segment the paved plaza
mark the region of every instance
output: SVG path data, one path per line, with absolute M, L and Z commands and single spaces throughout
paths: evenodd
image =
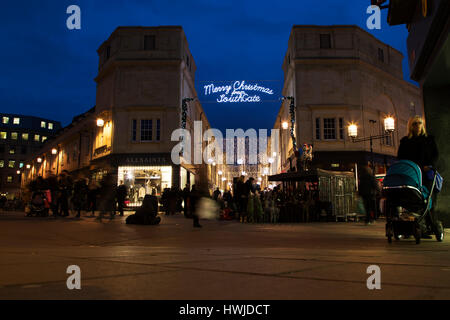
M 366 226 L 360 222 L 332 222 L 289 224 L 241 224 L 235 221 L 201 221 L 203 228 L 194 230 L 192 222 L 181 215 L 163 216 L 159 226 L 125 225 L 125 217 L 106 218 L 101 222 L 87 216 L 80 218 L 25 218 L 23 213 L 0 212 L 0 299 L 138 299 L 174 300 L 184 299 L 203 300 L 278 299 L 285 300 L 308 299 L 450 299 L 450 242 L 447 238 L 441 243 L 424 239 L 420 245 L 416 245 L 414 239 L 405 239 L 389 244 L 384 235 L 384 221 L 380 220 L 373 225 Z M 78 265 L 81 270 L 81 290 L 69 290 L 65 284 L 69 276 L 66 272 L 69 265 Z M 379 265 L 381 273 L 381 290 L 368 290 L 367 285 L 367 268 L 372 265 Z

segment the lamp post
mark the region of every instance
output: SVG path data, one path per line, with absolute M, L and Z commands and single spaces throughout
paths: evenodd
M 366 141 L 370 141 L 370 145 L 371 163 L 373 175 L 375 175 L 374 159 L 373 148 L 373 140 L 382 139 L 387 137 L 391 137 L 392 133 L 395 129 L 395 120 L 392 116 L 387 116 L 384 120 L 384 127 L 385 133 L 380 135 L 372 135 L 372 134 L 368 137 L 357 138 L 357 132 L 358 128 L 356 124 L 352 123 L 348 126 L 348 134 L 353 143 Z M 376 123 L 376 120 L 369 120 L 369 122 L 373 124 Z

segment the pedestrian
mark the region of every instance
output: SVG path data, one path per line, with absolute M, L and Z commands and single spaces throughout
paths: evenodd
M 366 165 L 361 167 L 360 173 L 359 194 L 363 200 L 366 213 L 365 223 L 368 225 L 372 223 L 375 215 L 376 205 L 376 198 L 379 191 L 379 185 L 372 173 L 372 172 L 368 165 Z
M 127 217 L 126 222 L 128 224 L 158 225 L 162 219 L 156 215 L 158 215 L 158 200 L 156 196 L 156 191 L 154 188 L 152 191 L 152 195 L 146 195 L 143 200 L 141 207 L 136 210 L 136 213 Z
M 424 120 L 421 116 L 417 115 L 409 119 L 407 136 L 403 137 L 400 141 L 398 152 L 398 160 L 408 160 L 412 161 L 418 165 L 422 172 L 422 183 L 430 192 L 431 190 L 436 170 L 436 165 L 439 155 L 438 149 L 434 137 L 431 135 L 427 134 Z M 437 192 L 435 189 L 432 196 L 432 202 L 431 215 L 427 215 L 427 223 L 434 228 L 438 221 L 435 215 L 435 209 L 437 202 Z M 424 235 L 425 238 L 431 238 L 431 235 Z
M 97 209 L 97 199 L 98 195 L 99 187 L 95 179 L 91 179 L 88 188 L 87 200 L 88 204 L 88 209 L 92 212 L 91 215 L 93 217 L 95 216 L 95 212 Z
M 216 202 L 218 200 L 221 195 L 221 192 L 218 187 L 217 188 L 213 193 L 213 198 Z
M 193 185 L 192 188 L 190 195 L 190 209 L 192 214 L 193 220 L 193 227 L 195 228 L 199 228 L 203 227 L 199 224 L 199 219 L 197 211 L 197 209 L 201 196 L 201 194 L 199 190 L 198 191 L 196 185 Z
M 189 202 L 190 194 L 189 186 L 187 183 L 185 187 L 183 190 L 183 194 L 184 208 L 183 206 L 184 215 L 186 218 L 190 218 L 190 213 L 189 206 L 190 206 Z
M 117 205 L 120 216 L 123 216 L 124 214 L 124 210 L 125 202 L 127 195 L 127 188 L 123 183 L 123 181 L 120 181 L 120 183 L 116 190 L 116 195 Z
M 83 178 L 77 180 L 74 185 L 73 192 L 72 202 L 74 208 L 77 213 L 76 217 L 79 218 L 81 213 L 81 210 L 85 208 L 87 199 L 87 194 L 88 190 L 87 189 L 86 180 Z
M 100 214 L 97 220 L 101 221 L 105 213 L 109 212 L 110 216 L 110 219 L 113 219 L 115 214 L 115 193 L 114 178 L 112 174 L 108 173 L 101 181 L 99 193 L 100 197 L 99 202 L 100 200 Z

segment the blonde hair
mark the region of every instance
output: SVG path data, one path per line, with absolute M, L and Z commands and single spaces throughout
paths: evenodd
M 422 116 L 418 115 L 415 116 L 409 119 L 408 124 L 408 138 L 412 138 L 414 136 L 413 127 L 413 123 L 415 123 L 417 121 L 421 121 L 422 123 L 422 128 L 418 135 L 420 136 L 422 135 L 427 136 L 427 134 L 425 126 L 425 120 Z

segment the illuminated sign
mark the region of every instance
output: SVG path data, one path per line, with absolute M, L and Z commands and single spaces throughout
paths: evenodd
M 262 102 L 261 96 L 264 94 L 273 95 L 274 93 L 272 89 L 258 85 L 257 83 L 248 83 L 248 84 L 244 81 L 235 81 L 233 84 L 217 86 L 212 83 L 204 85 L 204 92 L 205 96 L 217 94 L 220 96 L 215 100 L 219 103 L 253 103 Z

